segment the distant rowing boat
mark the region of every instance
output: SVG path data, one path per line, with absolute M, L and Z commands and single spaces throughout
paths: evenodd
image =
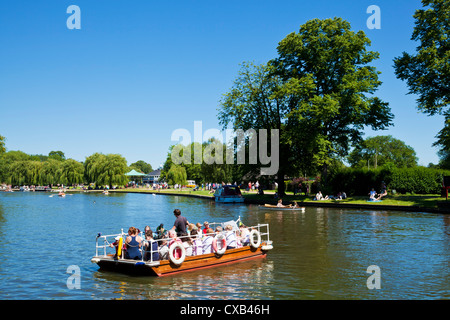
M 265 204 L 264 206 L 261 206 L 258 208 L 268 210 L 287 211 L 305 211 L 305 207 L 290 207 L 292 206 L 279 207 L 276 205 Z

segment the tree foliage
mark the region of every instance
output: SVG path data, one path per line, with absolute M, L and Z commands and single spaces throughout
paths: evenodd
M 374 168 L 390 165 L 400 168 L 409 167 L 413 167 L 417 165 L 417 159 L 416 154 L 413 148 L 407 145 L 401 140 L 393 138 L 393 137 L 389 135 L 387 136 L 377 136 L 368 138 L 364 140 L 353 149 L 348 158 L 350 165 L 355 168 L 362 168 L 370 166 Z
M 0 155 L 6 152 L 5 141 L 5 137 L 4 137 L 0 135 Z
M 379 72 L 369 64 L 380 56 L 377 52 L 369 51 L 370 41 L 362 31 L 356 32 L 351 31 L 350 23 L 340 18 L 322 20 L 314 19 L 301 26 L 298 33 L 291 33 L 280 42 L 278 48 L 278 57 L 270 61 L 265 65 L 257 66 L 248 63 L 244 64 L 231 90 L 225 95 L 220 105 L 218 117 L 224 128 L 231 123 L 233 129 L 280 129 L 280 160 L 278 176 L 279 193 L 283 194 L 285 174 L 295 175 L 313 171 L 319 166 L 323 168 L 326 177 L 327 168 L 334 158 L 346 156 L 351 146 L 361 141 L 364 128 L 368 126 L 375 130 L 386 129 L 391 123 L 393 116 L 387 103 L 373 95 L 381 83 L 378 78 Z
M 179 185 L 186 185 L 187 179 L 186 171 L 184 167 L 180 165 L 172 164 L 167 174 L 168 183 L 172 185 L 178 184 Z
M 142 160 L 138 160 L 137 162 L 132 163 L 129 167 L 130 169 L 134 169 L 137 171 L 148 174 L 149 173 L 153 171 L 151 164 L 148 163 Z
M 448 155 L 450 148 L 450 111 L 448 107 L 450 103 L 450 1 L 446 0 L 421 0 L 424 8 L 416 11 L 414 15 L 415 21 L 415 27 L 411 39 L 419 43 L 416 49 L 416 54 L 414 55 L 403 52 L 402 56 L 396 58 L 394 62 L 396 76 L 400 79 L 406 81 L 410 94 L 418 95 L 417 102 L 418 109 L 424 113 L 430 115 L 443 114 L 445 117 L 445 123 L 444 127 L 437 136 L 437 140 L 433 145 L 441 148 L 439 152 L 442 165 L 448 166 Z
M 421 0 L 424 8 L 416 11 L 414 15 L 415 21 L 415 26 L 411 40 L 419 42 L 415 56 L 405 52 L 394 60 L 395 66 L 395 73 L 399 79 L 406 81 L 409 89 L 409 93 L 418 95 L 417 101 L 419 110 L 430 115 L 441 113 L 450 104 L 450 2 L 447 0 Z
M 102 185 L 108 185 L 111 187 L 114 185 L 124 185 L 129 181 L 125 174 L 128 170 L 127 162 L 125 158 L 118 154 L 109 154 L 105 155 L 100 153 L 96 153 L 86 158 L 84 165 L 86 180 L 91 183 L 95 183 L 97 186 Z

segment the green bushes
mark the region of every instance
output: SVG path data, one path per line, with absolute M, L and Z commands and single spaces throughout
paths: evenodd
M 450 175 L 450 171 L 421 167 L 417 167 L 415 168 L 393 169 L 387 182 L 389 185 L 389 189 L 394 189 L 398 192 L 401 193 L 430 194 L 440 194 L 444 175 Z
M 361 169 L 345 168 L 333 174 L 329 180 L 329 185 L 334 192 L 344 191 L 350 195 L 366 195 L 373 187 L 378 193 L 383 180 L 386 184 L 389 191 L 395 190 L 399 193 L 428 194 L 440 194 L 444 175 L 450 175 L 450 171 L 423 167 L 407 168 L 399 168 L 392 167 L 388 168 L 376 169 L 371 170 L 367 169 Z

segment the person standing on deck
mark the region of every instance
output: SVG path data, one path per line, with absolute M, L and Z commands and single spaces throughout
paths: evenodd
M 179 209 L 175 209 L 174 212 L 176 219 L 174 223 L 174 225 L 171 230 L 174 230 L 177 234 L 177 236 L 181 236 L 182 234 L 186 233 L 186 228 L 189 223 L 185 217 L 181 216 L 181 212 Z

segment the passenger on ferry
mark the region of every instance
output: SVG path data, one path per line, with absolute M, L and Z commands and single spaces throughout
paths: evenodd
M 160 260 L 158 248 L 158 244 L 153 238 L 153 233 L 151 229 L 147 229 L 145 233 L 144 250 L 145 254 L 144 255 L 144 260 L 149 261 L 147 260 L 156 261 Z
M 182 241 L 177 237 L 177 233 L 173 230 L 169 230 L 169 237 L 171 240 L 170 239 L 168 246 L 170 251 L 170 247 L 176 243 L 182 243 Z M 182 253 L 181 249 L 177 248 L 174 253 L 174 257 L 175 259 L 179 259 L 180 258 Z
M 116 252 L 114 258 L 117 258 L 118 247 L 120 238 L 121 238 L 121 236 L 117 236 L 116 238 L 115 236 L 115 241 L 109 245 L 111 246 L 109 247 L 113 248 L 115 247 Z
M 250 233 L 248 229 L 244 224 L 240 224 L 239 228 L 240 230 L 240 237 L 239 239 L 242 245 L 245 246 L 249 245 L 250 241 L 249 234 L 250 236 Z
M 165 228 L 164 230 L 164 225 L 161 223 L 156 229 L 157 236 L 156 237 L 157 239 L 161 239 L 164 238 Z
M 204 238 L 202 242 L 203 254 L 211 253 L 213 252 L 212 245 L 213 240 L 214 232 L 211 228 L 208 228 Z
M 126 258 L 129 259 L 139 260 L 142 259 L 142 254 L 141 256 L 140 248 L 142 245 L 142 240 L 138 233 L 137 229 L 134 227 L 130 227 L 128 231 L 128 235 L 125 241 L 126 247 Z
M 193 254 L 193 244 L 192 240 L 188 235 L 187 233 L 181 236 L 181 240 L 183 245 L 185 249 L 186 256 L 192 256 Z
M 199 232 L 197 231 L 201 229 L 194 229 L 193 231 L 192 229 L 191 235 L 193 242 L 193 255 L 199 255 L 203 254 L 203 251 L 202 246 L 203 248 L 201 237 L 201 233 L 197 233 Z
M 205 220 L 204 225 L 203 234 L 207 234 L 208 232 L 209 227 L 209 223 L 206 221 Z
M 188 225 L 187 232 L 189 236 L 192 232 L 192 231 L 197 229 L 197 226 L 195 224 L 191 223 Z
M 198 222 L 196 225 L 197 229 L 197 234 L 200 234 L 201 232 L 201 223 Z
M 176 218 L 174 225 L 171 230 L 174 230 L 177 234 L 179 236 L 184 233 L 186 233 L 186 228 L 189 223 L 187 219 L 183 216 L 181 216 L 181 212 L 179 209 L 175 209 L 174 212 L 173 212 Z
M 233 230 L 233 227 L 230 225 L 226 225 L 225 229 L 226 231 L 225 237 L 226 235 L 227 250 L 230 249 L 235 249 L 237 246 L 237 239 L 236 234 Z
M 160 259 L 163 260 L 167 260 L 168 258 L 169 246 L 168 248 L 167 240 L 162 240 L 160 244 L 159 251 Z

